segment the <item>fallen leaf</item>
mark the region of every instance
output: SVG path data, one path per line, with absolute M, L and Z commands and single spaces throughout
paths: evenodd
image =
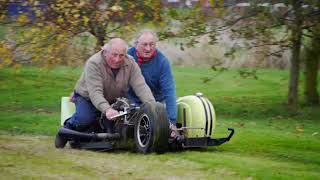
M 313 134 L 312 132 L 312 136 L 314 136 L 318 135 L 318 132 L 314 132 Z
M 304 124 L 298 124 L 300 125 L 296 125 L 296 127 L 295 127 L 298 132 L 303 132 L 304 130 Z
M 242 128 L 244 127 L 245 123 L 241 122 L 240 122 L 236 124 L 238 125 L 238 126 Z

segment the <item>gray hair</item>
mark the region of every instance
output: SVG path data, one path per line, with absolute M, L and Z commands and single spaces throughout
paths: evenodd
M 153 36 L 154 40 L 154 41 L 158 41 L 158 39 L 157 35 L 155 31 L 151 29 L 143 29 L 139 31 L 136 36 L 134 40 L 134 45 L 136 46 L 138 43 L 139 38 L 144 34 L 151 34 Z
M 126 51 L 124 52 L 127 52 L 128 46 L 127 44 L 123 39 L 119 38 L 114 38 L 112 39 L 106 44 L 101 48 L 104 52 L 109 51 L 112 49 L 113 44 L 117 42 L 118 44 L 119 42 L 123 43 L 123 46 L 124 44 Z

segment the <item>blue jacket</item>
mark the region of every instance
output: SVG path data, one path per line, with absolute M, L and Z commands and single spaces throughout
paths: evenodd
M 168 117 L 172 123 L 175 123 L 177 118 L 176 95 L 174 78 L 171 69 L 170 64 L 167 58 L 157 49 L 157 54 L 153 59 L 148 62 L 144 63 L 140 65 L 141 70 L 146 82 L 150 88 L 157 102 L 165 102 L 167 111 Z M 134 93 L 132 89 L 130 89 L 128 94 L 128 98 L 136 103 L 141 103 L 137 97 Z M 138 62 L 138 58 L 136 54 L 136 49 L 133 47 L 128 50 L 128 54 L 132 56 L 136 62 Z

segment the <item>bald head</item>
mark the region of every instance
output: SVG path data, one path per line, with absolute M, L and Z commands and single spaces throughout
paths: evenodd
M 108 43 L 109 44 L 105 44 L 102 48 L 102 50 L 107 51 L 112 49 L 112 46 L 117 46 L 125 48 L 126 52 L 128 47 L 128 46 L 126 42 L 123 39 L 119 38 L 115 38 L 111 39 Z
M 117 69 L 121 67 L 124 62 L 126 56 L 127 48 L 127 43 L 123 40 L 119 38 L 113 38 L 115 39 L 111 39 L 108 44 L 107 44 L 102 47 L 103 53 L 103 55 L 108 65 L 113 69 Z

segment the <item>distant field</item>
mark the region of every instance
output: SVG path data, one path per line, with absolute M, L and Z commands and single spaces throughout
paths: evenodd
M 60 116 L 60 97 L 69 95 L 81 72 L 81 68 L 72 69 L 67 67 L 59 67 L 47 72 L 33 67 L 23 67 L 19 73 L 6 69 L 0 69 L 0 175 L 5 179 L 128 179 L 272 179 L 317 179 L 320 175 L 320 107 L 307 107 L 301 102 L 297 109 L 290 109 L 285 104 L 287 93 L 288 71 L 262 69 L 257 71 L 258 79 L 250 77 L 245 79 L 240 77 L 235 69 L 218 74 L 207 68 L 181 67 L 174 67 L 174 74 L 176 79 L 177 95 L 183 96 L 201 92 L 211 100 L 216 110 L 218 122 L 216 129 L 215 136 L 220 137 L 226 136 L 228 127 L 234 127 L 236 131 L 234 138 L 229 142 L 219 147 L 211 147 L 206 150 L 197 150 L 172 153 L 142 155 L 124 151 L 120 151 L 101 153 L 73 150 L 69 148 L 58 150 L 53 147 L 54 136 L 59 126 Z M 211 81 L 204 83 L 202 82 L 209 77 L 213 77 Z M 300 88 L 300 96 L 304 92 Z

